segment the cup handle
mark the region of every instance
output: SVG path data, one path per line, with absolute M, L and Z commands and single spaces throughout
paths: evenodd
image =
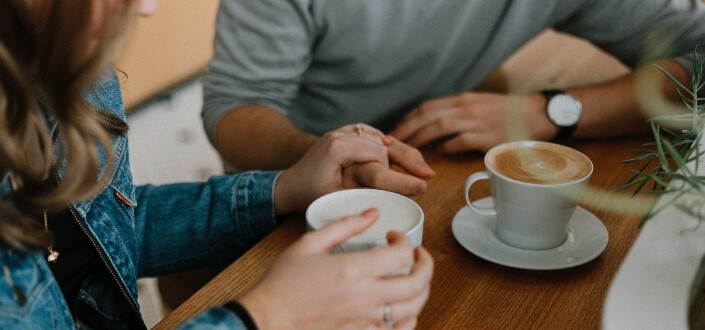
M 465 184 L 464 195 L 466 202 L 467 206 L 474 212 L 481 215 L 495 216 L 496 212 L 493 207 L 487 208 L 481 208 L 474 205 L 471 201 L 469 195 L 469 191 L 472 185 L 476 182 L 480 180 L 489 180 L 489 175 L 485 172 L 478 172 L 469 176 Z

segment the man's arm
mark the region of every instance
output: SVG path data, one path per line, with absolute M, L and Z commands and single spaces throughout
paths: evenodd
M 246 105 L 235 109 L 224 116 L 217 126 L 217 144 L 224 159 L 239 170 L 264 169 L 282 169 L 287 168 L 299 161 L 319 137 L 304 132 L 298 129 L 290 119 L 276 111 L 260 105 Z M 372 162 L 347 166 L 342 170 L 353 173 L 348 176 L 354 178 L 354 182 L 347 182 L 348 188 L 362 186 L 388 190 L 407 195 L 416 195 L 424 193 L 427 188 L 425 180 L 430 179 L 435 173 L 426 163 L 419 151 L 399 141 L 386 136 L 389 162 L 398 166 L 407 173 L 398 172 L 380 163 Z M 364 134 L 374 134 L 384 137 L 382 133 L 369 126 Z
M 511 139 L 527 139 L 550 140 L 557 132 L 557 127 L 551 123 L 546 114 L 546 98 L 539 93 L 519 96 L 494 93 L 465 92 L 454 96 L 425 102 L 411 112 L 391 134 L 412 146 L 419 147 L 441 139 L 445 139 L 439 147 L 442 152 L 453 153 L 475 150 L 485 151 L 498 144 Z M 677 102 L 676 85 L 651 64 L 639 67 L 631 73 L 609 82 L 566 90 L 569 94 L 580 101 L 583 107 L 583 114 L 578 124 L 573 136 L 579 138 L 597 138 L 635 135 L 649 132 L 648 119 L 655 114 L 644 112 L 642 96 L 660 94 L 673 102 Z M 671 59 L 659 63 L 662 67 L 685 85 L 690 86 L 687 71 L 679 64 Z M 654 90 L 646 90 L 644 82 L 655 81 Z
M 283 169 L 292 165 L 301 158 L 316 140 L 316 136 L 299 130 L 289 118 L 277 111 L 261 105 L 245 105 L 236 108 L 225 115 L 217 125 L 217 147 L 222 156 L 227 163 L 234 166 L 239 170 L 266 169 Z
M 575 137 L 606 137 L 631 135 L 650 132 L 647 119 L 664 113 L 653 113 L 646 101 L 648 97 L 663 97 L 665 101 L 677 105 L 681 104 L 676 90 L 677 86 L 652 64 L 648 64 L 638 68 L 630 74 L 614 81 L 599 85 L 569 90 L 568 92 L 583 103 L 584 114 L 579 123 L 575 133 Z M 671 60 L 667 60 L 657 63 L 685 86 L 690 86 L 690 78 L 686 70 L 679 64 Z M 646 87 L 651 85 L 653 89 Z

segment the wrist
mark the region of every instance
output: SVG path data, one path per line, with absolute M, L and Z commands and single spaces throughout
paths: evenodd
M 540 92 L 529 95 L 526 108 L 525 119 L 527 133 L 529 138 L 534 140 L 549 141 L 558 133 L 557 127 L 551 122 L 546 113 L 546 109 L 548 102 L 545 96 L 544 96 Z
M 286 149 L 284 151 L 286 155 L 289 155 L 289 158 L 287 168 L 295 164 L 306 154 L 313 144 L 318 140 L 317 136 L 296 129 L 286 134 L 284 138 Z
M 247 330 L 258 330 L 257 324 L 254 320 L 248 309 L 243 305 L 235 300 L 233 300 L 223 305 L 223 307 L 231 311 L 238 316 L 238 317 L 245 326 Z
M 293 205 L 294 203 L 294 198 L 293 198 L 296 194 L 291 192 L 290 188 L 292 185 L 290 182 L 290 169 L 282 171 L 275 183 L 274 190 L 274 199 L 275 215 L 278 216 L 289 214 L 295 212 L 297 208 Z
M 550 140 L 554 142 L 562 143 L 571 138 L 582 115 L 582 103 L 577 99 L 564 90 L 556 89 L 541 90 L 541 94 L 545 97 L 547 102 L 545 114 L 558 131 Z
M 245 293 L 236 300 L 246 309 L 254 322 L 259 329 L 295 329 L 299 327 L 294 323 L 295 317 L 289 313 L 290 309 L 277 304 L 281 300 L 277 294 L 267 295 L 266 292 L 273 292 L 270 290 L 264 289 L 256 285 L 254 288 Z M 257 290 L 256 294 L 252 290 Z

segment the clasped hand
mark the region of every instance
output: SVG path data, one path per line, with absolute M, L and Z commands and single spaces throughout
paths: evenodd
M 325 134 L 314 143 L 300 160 L 281 174 L 275 189 L 276 213 L 282 214 L 304 210 L 316 198 L 331 192 L 350 188 L 367 187 L 392 191 L 405 195 L 414 195 L 423 194 L 428 188 L 425 180 L 429 179 L 435 174 L 425 161 L 418 150 L 395 139 L 368 125 L 360 124 L 360 130 L 354 125 L 347 125 Z M 396 165 L 406 172 L 395 171 L 389 165 Z

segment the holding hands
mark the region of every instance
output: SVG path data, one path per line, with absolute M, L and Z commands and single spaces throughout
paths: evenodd
M 325 194 L 344 189 L 363 187 L 368 187 L 392 191 L 406 195 L 422 194 L 427 188 L 425 180 L 433 176 L 434 172 L 425 162 L 419 151 L 393 138 L 370 126 L 363 124 L 347 125 L 325 134 L 314 143 L 300 160 L 282 173 L 275 188 L 276 214 L 284 214 L 304 210 L 313 200 Z M 409 173 L 402 173 L 389 168 L 393 163 Z
M 385 136 L 384 141 L 387 146 L 387 151 L 388 161 L 393 165 L 397 165 L 407 173 L 395 171 L 380 163 L 373 162 L 361 164 L 355 164 L 344 169 L 346 179 L 350 180 L 347 185 L 348 188 L 353 187 L 369 187 L 391 191 L 406 195 L 419 195 L 425 193 L 427 189 L 427 185 L 425 180 L 432 178 L 435 174 L 431 168 L 426 164 L 421 153 L 417 149 L 397 140 L 390 136 Z M 382 133 L 374 129 L 377 132 Z

